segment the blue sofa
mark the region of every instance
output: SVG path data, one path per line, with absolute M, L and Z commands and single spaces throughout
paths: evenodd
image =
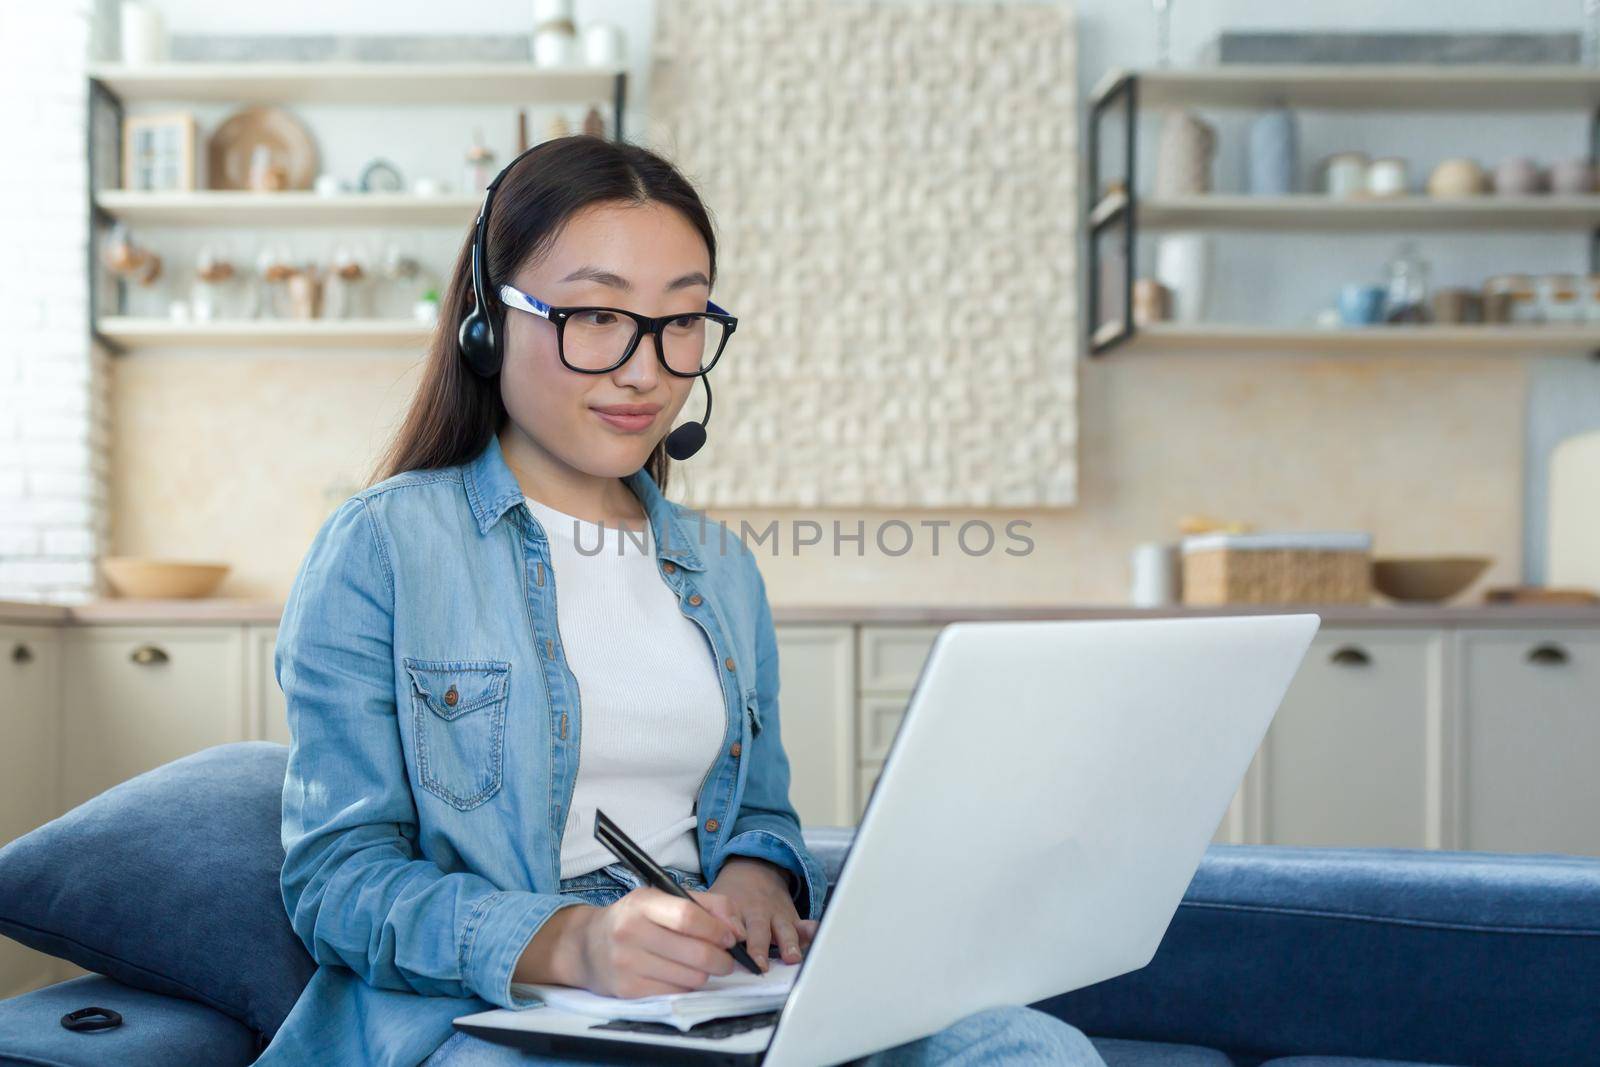
M 1211 846 L 1153 961 L 1140 971 L 1037 1003 L 1089 1033 L 1111 1067 L 1352 1067 L 1384 1063 L 1493 1064 L 1542 1067 L 1600 1064 L 1600 859 L 1584 857 L 1260 846 Z M 0 1002 L 0 1065 L 247 1064 L 264 1048 L 314 967 L 283 915 L 275 873 L 282 860 L 277 815 L 287 749 L 264 741 L 211 748 L 125 782 L 0 850 L 0 932 L 97 972 Z M 850 827 L 811 827 L 805 837 L 834 879 L 853 835 Z M 94 1032 L 67 1030 L 61 1016 L 92 1004 L 121 1013 L 122 1025 Z

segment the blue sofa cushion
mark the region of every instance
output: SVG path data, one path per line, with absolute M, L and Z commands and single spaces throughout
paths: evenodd
M 1235 1067 L 1233 1061 L 1221 1051 L 1196 1046 L 1091 1036 L 1090 1041 L 1108 1067 Z
M 1259 1067 L 1438 1067 L 1440 1065 L 1406 1061 L 1352 1057 L 1306 1056 L 1293 1056 L 1266 1061 Z
M 136 1064 L 142 1067 L 231 1067 L 252 1063 L 259 1051 L 257 1035 L 241 1023 L 207 1006 L 129 987 L 98 974 L 79 977 L 0 1002 L 0 1067 L 102 1067 L 109 1064 Z M 100 1031 L 71 1031 L 60 1025 L 62 1015 L 89 1006 L 112 1009 L 124 1018 L 120 1026 Z
M 1151 963 L 1139 971 L 1037 1004 L 1093 1034 L 1190 1043 L 1223 1049 L 1242 1063 L 1308 1052 L 1356 1058 L 1561 1067 L 1585 1060 L 1600 1043 L 1600 858 L 1541 854 L 1211 845 Z
M 282 786 L 289 752 L 285 745 L 257 741 L 215 746 L 130 779 L 0 849 L 0 932 L 39 951 L 68 960 L 130 986 L 201 1002 L 271 1039 L 316 968 L 290 923 L 278 888 L 284 853 L 280 839 Z

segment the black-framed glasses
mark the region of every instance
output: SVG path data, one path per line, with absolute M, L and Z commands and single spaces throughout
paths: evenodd
M 546 319 L 556 326 L 560 361 L 570 370 L 592 374 L 608 373 L 627 363 L 645 332 L 652 333 L 659 362 L 668 372 L 680 377 L 704 376 L 715 364 L 739 320 L 708 300 L 705 311 L 649 317 L 624 309 L 599 306 L 552 306 L 510 285 L 502 284 L 497 291 L 503 303 Z

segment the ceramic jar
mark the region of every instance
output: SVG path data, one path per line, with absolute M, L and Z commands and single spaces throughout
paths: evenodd
M 1409 186 L 1407 163 L 1404 159 L 1396 157 L 1373 159 L 1366 168 L 1365 189 L 1367 195 L 1375 197 L 1388 197 L 1405 195 Z
M 1453 158 L 1444 160 L 1436 166 L 1430 175 L 1427 185 L 1428 195 L 1443 198 L 1466 197 L 1480 195 L 1485 189 L 1485 174 L 1476 161 L 1465 158 Z
M 1589 159 L 1580 157 L 1561 161 L 1552 166 L 1549 179 L 1551 192 L 1560 195 L 1586 195 L 1595 192 L 1596 179 L 1594 166 Z
M 1324 160 L 1321 166 L 1323 191 L 1333 197 L 1351 197 L 1360 195 L 1365 191 L 1368 157 L 1362 152 L 1343 152 L 1331 156 Z
M 1156 197 L 1174 197 L 1202 194 L 1212 190 L 1211 171 L 1216 148 L 1216 133 L 1214 128 L 1190 111 L 1169 111 L 1164 119 L 1158 145 L 1154 192 Z
M 1546 187 L 1546 177 L 1542 169 L 1532 160 L 1526 157 L 1515 157 L 1503 161 L 1495 167 L 1493 178 L 1493 187 L 1497 195 L 1523 196 L 1543 192 Z

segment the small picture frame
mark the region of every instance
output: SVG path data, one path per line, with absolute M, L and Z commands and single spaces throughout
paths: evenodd
M 166 114 L 128 116 L 124 122 L 122 187 L 126 190 L 153 191 L 193 191 L 196 187 L 197 121 L 191 112 L 175 112 Z

